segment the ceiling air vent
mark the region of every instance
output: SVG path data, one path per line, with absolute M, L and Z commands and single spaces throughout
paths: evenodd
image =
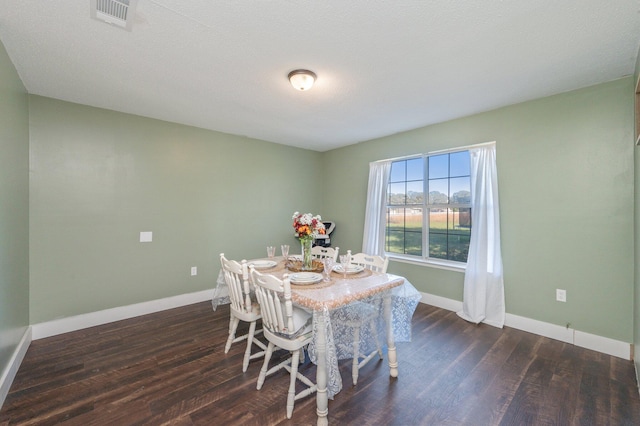
M 93 18 L 125 29 L 131 31 L 136 8 L 138 0 L 90 0 L 91 4 L 91 17 Z

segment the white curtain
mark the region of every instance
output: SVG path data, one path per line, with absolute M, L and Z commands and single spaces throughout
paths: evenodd
M 490 325 L 502 328 L 504 324 L 505 312 L 503 272 L 501 255 L 500 236 L 499 205 L 495 142 L 469 150 L 471 159 L 472 227 L 466 271 L 464 280 L 463 309 L 458 315 L 468 321 L 475 323 L 485 322 Z
M 370 167 L 365 218 L 363 241 L 362 251 L 367 254 L 384 256 L 385 239 L 386 198 L 391 166 L 391 161 L 383 161 L 370 163 Z

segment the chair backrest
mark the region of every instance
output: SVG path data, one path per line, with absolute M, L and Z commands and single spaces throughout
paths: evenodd
M 314 246 L 311 250 L 312 255 L 314 258 L 322 260 L 323 259 L 329 257 L 333 259 L 336 263 L 338 256 L 339 249 L 337 246 L 335 249 L 330 247 Z
M 360 265 L 375 272 L 386 273 L 388 266 L 388 257 L 383 257 L 375 255 L 370 255 L 363 253 L 359 253 L 351 255 L 351 264 Z
M 242 312 L 252 312 L 252 303 L 250 295 L 251 288 L 249 278 L 248 268 L 246 260 L 239 262 L 232 260 L 228 260 L 221 252 L 220 257 L 224 278 L 229 290 L 229 296 L 232 308 Z
M 250 270 L 250 276 L 255 288 L 256 298 L 260 306 L 262 317 L 263 327 L 273 333 L 284 335 L 292 335 L 296 332 L 293 315 L 294 308 L 291 299 L 291 288 L 289 278 L 286 273 L 282 280 L 272 275 L 266 274 L 262 274 L 251 267 Z

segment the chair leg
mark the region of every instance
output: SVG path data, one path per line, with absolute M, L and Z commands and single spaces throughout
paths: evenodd
M 375 322 L 376 321 L 372 318 L 370 321 L 370 327 L 375 340 L 376 345 L 378 354 L 380 359 L 383 359 L 382 348 L 379 340 Z
M 268 367 L 274 348 L 274 344 L 269 341 L 267 348 L 264 361 L 258 378 L 257 385 L 257 390 L 260 390 L 265 380 L 266 375 Z
M 357 383 L 359 373 L 359 369 L 360 341 L 359 342 L 360 336 L 360 327 L 354 327 L 354 335 L 353 352 L 352 375 L 353 385 L 355 386 Z
M 287 417 L 289 420 L 292 416 L 295 400 L 295 394 L 296 380 L 300 355 L 300 351 L 294 351 L 292 355 L 291 365 L 290 372 L 290 383 L 287 400 L 287 407 L 286 405 L 287 413 Z
M 239 323 L 239 319 L 231 315 L 230 319 L 229 332 L 229 336 L 225 346 L 225 353 L 228 353 L 235 337 L 236 331 Z
M 252 321 L 250 325 L 247 337 L 247 344 L 243 361 L 243 372 L 247 372 L 248 367 L 251 355 L 251 352 L 253 341 L 256 325 L 256 321 Z

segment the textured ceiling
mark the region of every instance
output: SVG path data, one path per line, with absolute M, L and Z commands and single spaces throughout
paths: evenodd
M 330 149 L 495 108 L 620 78 L 633 73 L 640 39 L 639 0 L 457 0 L 392 1 L 376 0 L 140 0 L 131 33 L 90 18 L 90 1 L 0 0 L 0 37 L 29 93 L 320 151 Z M 316 85 L 308 92 L 295 91 L 288 83 L 287 73 L 296 68 L 309 68 L 319 76 Z

